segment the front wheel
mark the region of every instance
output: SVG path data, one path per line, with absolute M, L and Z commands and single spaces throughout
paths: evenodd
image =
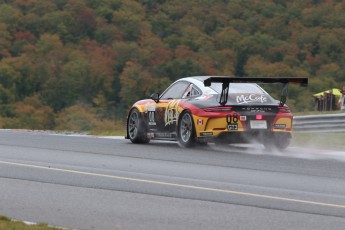
M 184 147 L 188 147 L 186 148 L 192 147 L 195 145 L 196 141 L 195 133 L 195 129 L 193 120 L 192 116 L 189 111 L 184 111 L 180 116 L 180 118 L 178 124 L 178 138 L 179 144 L 183 146 Z
M 145 130 L 144 122 L 143 122 L 140 114 L 138 110 L 137 109 L 133 109 L 130 113 L 128 118 L 127 125 L 127 130 L 128 136 L 132 143 L 148 143 L 149 141 L 149 137 L 148 139 Z

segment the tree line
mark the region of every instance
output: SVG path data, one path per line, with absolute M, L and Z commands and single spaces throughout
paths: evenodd
M 345 2 L 341 0 L 266 0 L 262 1 L 250 0 L 53 0 L 0 0 L 0 126 L 4 128 L 63 129 L 85 130 L 110 127 L 114 120 L 123 120 L 128 107 L 138 99 L 147 98 L 152 92 L 160 92 L 173 81 L 182 77 L 197 75 L 228 75 L 258 77 L 308 77 L 310 81 L 309 87 L 302 90 L 295 86 L 291 86 L 288 102 L 293 111 L 313 110 L 313 93 L 340 86 L 345 83 Z

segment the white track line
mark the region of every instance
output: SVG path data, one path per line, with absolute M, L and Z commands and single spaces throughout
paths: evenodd
M 255 193 L 251 193 L 238 191 L 224 189 L 220 189 L 208 187 L 195 186 L 191 185 L 183 184 L 172 183 L 161 181 L 148 180 L 144 179 L 135 178 L 118 176 L 87 172 L 74 170 L 73 170 L 35 165 L 4 161 L 0 161 L 0 164 L 4 164 L 9 165 L 21 167 L 31 168 L 68 173 L 83 175 L 107 178 L 118 180 L 124 180 L 128 181 L 139 182 L 149 184 L 153 184 L 165 186 L 184 188 L 196 190 L 201 190 L 206 191 L 223 193 L 239 195 L 267 199 L 284 201 L 298 203 L 313 205 L 322 206 L 345 209 L 345 205 L 334 204 L 330 203 L 318 202 L 306 200 L 288 198 L 284 197 L 264 195 Z

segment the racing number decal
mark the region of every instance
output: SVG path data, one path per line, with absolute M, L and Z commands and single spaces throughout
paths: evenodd
M 169 102 L 166 108 L 164 118 L 165 122 L 165 126 L 171 125 L 175 123 L 177 123 L 179 115 L 179 109 L 178 111 L 179 105 L 180 100 L 171 100 L 173 101 Z
M 235 113 L 232 115 L 230 114 L 226 116 L 226 120 L 228 124 L 231 123 L 237 123 L 239 119 L 238 120 L 238 115 L 239 114 Z
M 147 103 L 145 107 L 144 108 L 145 113 L 147 113 L 148 125 L 151 126 L 156 126 L 156 105 L 152 103 Z
M 228 114 L 226 117 L 227 126 L 228 130 L 238 130 L 238 125 L 237 123 L 239 119 L 239 115 L 236 113 L 232 114 L 234 115 Z
M 156 125 L 155 118 L 155 111 L 149 111 L 148 114 L 149 121 L 149 125 Z

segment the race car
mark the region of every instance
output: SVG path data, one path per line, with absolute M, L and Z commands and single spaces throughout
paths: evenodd
M 286 149 L 290 143 L 292 130 L 293 116 L 286 102 L 289 83 L 297 83 L 305 87 L 308 83 L 308 78 L 258 78 L 211 76 L 184 77 L 171 84 L 162 94 L 156 93 L 152 94 L 150 99 L 140 100 L 131 107 L 127 119 L 127 139 L 134 143 L 148 143 L 151 139 L 168 140 L 177 140 L 182 147 L 192 147 L 198 144 L 202 145 L 211 142 L 219 144 L 249 143 L 254 141 L 261 143 L 267 148 Z M 256 83 L 279 83 L 283 86 L 280 100 L 274 99 L 261 87 Z

